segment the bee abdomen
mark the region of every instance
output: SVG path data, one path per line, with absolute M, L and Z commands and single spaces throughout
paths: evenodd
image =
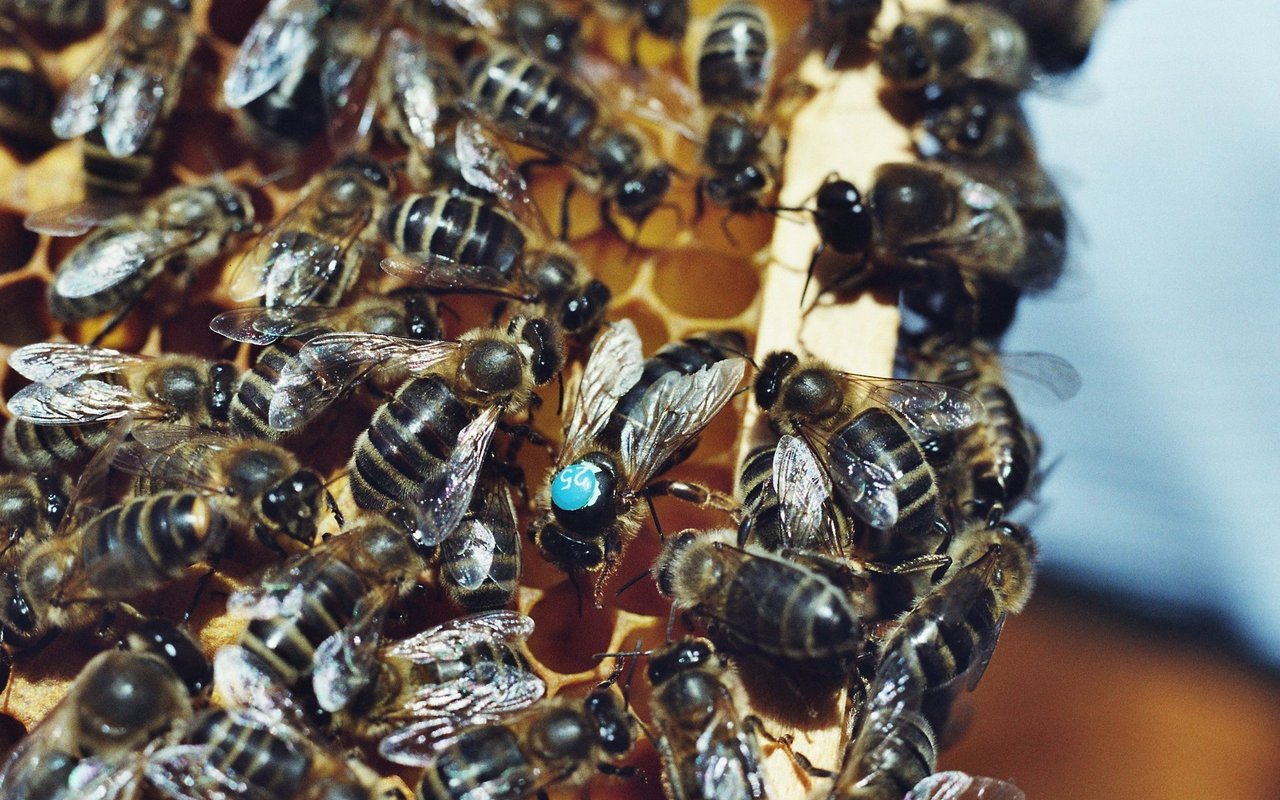
M 238 435 L 269 440 L 277 438 L 283 433 L 271 427 L 267 422 L 270 404 L 281 375 L 289 366 L 297 363 L 297 354 L 306 342 L 318 335 L 330 332 L 328 328 L 320 327 L 298 333 L 274 343 L 261 351 L 252 369 L 244 373 L 238 385 L 230 407 L 229 416 L 231 431 Z
M 462 430 L 469 421 L 467 409 L 445 381 L 434 375 L 409 381 L 388 401 L 376 411 L 368 429 L 357 438 L 350 474 L 352 495 L 362 508 L 381 508 L 413 501 L 428 480 L 438 476 Z
M 188 743 L 212 745 L 212 752 L 209 757 L 210 767 L 221 773 L 234 777 L 251 788 L 257 788 L 255 795 L 285 798 L 298 796 L 310 766 L 308 757 L 297 748 L 292 747 L 263 728 L 241 724 L 223 710 L 210 711 L 192 727 L 185 738 Z
M 42 471 L 47 471 L 89 459 L 107 441 L 111 425 L 107 423 L 92 423 L 81 425 L 37 425 L 23 419 L 10 419 L 4 431 L 4 451 L 6 459 L 15 466 Z
M 493 725 L 473 729 L 442 750 L 424 772 L 418 788 L 418 797 L 422 800 L 457 800 L 468 796 L 477 787 L 505 776 L 511 776 L 513 780 L 522 773 L 529 772 L 530 766 L 521 749 L 516 735 L 506 728 Z
M 471 99 L 496 123 L 523 134 L 523 140 L 535 148 L 557 153 L 574 153 L 580 151 L 599 114 L 598 106 L 588 95 L 559 74 L 529 58 L 507 51 L 497 51 L 475 59 L 467 65 L 465 77 Z
M 738 103 L 755 104 L 760 98 L 767 80 L 767 66 L 770 48 L 768 23 L 760 9 L 753 4 L 742 2 L 732 2 L 722 7 L 713 19 L 699 55 L 697 70 L 698 89 L 705 103 L 730 105 Z
M 90 196 L 103 197 L 138 194 L 146 177 L 150 174 L 154 160 L 154 154 L 162 136 L 162 125 L 157 125 L 136 152 L 128 156 L 118 157 L 111 155 L 102 139 L 100 131 L 94 129 L 83 138 L 83 160 L 86 188 Z
M 106 510 L 90 520 L 80 532 L 81 559 L 93 587 L 106 596 L 131 596 L 175 578 L 222 547 L 229 525 L 226 519 L 204 496 L 189 492 L 167 492 L 138 498 Z
M 859 413 L 849 424 L 834 437 L 842 441 L 853 452 L 897 476 L 892 486 L 898 502 L 898 518 L 893 528 L 895 552 L 931 552 L 940 511 L 937 480 L 921 449 L 894 415 L 881 409 L 871 408 Z
M 729 586 L 725 600 L 723 624 L 741 644 L 773 656 L 796 661 L 823 660 L 851 655 L 859 648 L 861 627 L 848 604 L 834 587 L 822 578 L 772 559 L 754 558 L 745 561 Z
M 274 618 L 251 620 L 240 643 L 242 647 L 258 656 L 286 686 L 294 686 L 312 669 L 315 651 L 324 640 L 347 625 L 353 617 L 355 607 L 366 591 L 365 581 L 346 564 L 334 561 L 312 579 L 303 598 L 301 607 L 296 614 Z
M 400 249 L 408 253 L 429 253 L 447 258 L 459 264 L 479 265 L 496 269 L 506 276 L 511 274 L 525 247 L 525 236 L 515 221 L 491 205 L 476 198 L 444 192 L 411 196 L 391 207 L 383 217 L 382 233 Z

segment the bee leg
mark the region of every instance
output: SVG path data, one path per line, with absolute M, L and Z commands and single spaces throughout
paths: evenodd
M 7 648 L 0 648 L 0 691 L 6 691 L 9 686 L 9 680 L 11 675 L 13 663 L 13 659 L 11 654 Z M 6 695 L 5 705 L 6 709 L 8 705 L 8 699 Z
M 338 505 L 336 500 L 330 491 L 327 488 L 324 493 L 326 506 L 332 514 L 336 522 L 340 528 L 345 527 L 345 517 Z
M 628 779 L 637 776 L 637 770 L 635 766 L 623 766 L 621 767 L 604 762 L 598 762 L 597 769 L 602 773 L 609 776 Z
M 705 211 L 706 201 L 706 196 L 705 179 L 699 178 L 695 185 L 695 193 L 694 198 L 695 202 L 692 222 L 695 224 L 700 221 Z
M 261 523 L 255 523 L 253 528 L 255 536 L 261 544 L 273 553 L 280 556 L 286 555 L 282 547 L 269 530 Z
M 815 274 L 817 265 L 820 258 L 825 251 L 826 246 L 825 242 L 820 242 L 818 246 L 815 248 L 810 261 L 805 281 L 800 298 L 800 306 L 804 308 L 804 300 L 808 293 L 813 278 Z
M 576 192 L 577 185 L 575 181 L 571 180 L 566 183 L 562 197 L 560 207 L 559 226 L 560 224 L 559 237 L 560 241 L 565 242 L 569 241 L 570 219 L 570 205 L 573 194 Z
M 181 623 L 185 625 L 190 621 L 198 606 L 207 587 L 209 581 L 218 569 L 222 554 L 218 553 L 211 560 L 209 568 L 198 580 L 196 590 L 193 596 L 190 604 L 182 616 Z
M 635 25 L 630 29 L 628 37 L 628 44 L 629 64 L 632 69 L 639 69 L 641 66 L 638 54 L 638 45 L 642 30 L 639 25 Z
M 726 241 L 732 247 L 736 249 L 738 245 L 737 241 L 728 227 L 729 220 L 738 212 L 730 211 L 721 218 L 719 226 Z
M 527 183 L 531 182 L 534 171 L 543 168 L 556 166 L 561 162 L 557 159 L 548 157 L 531 159 L 522 163 L 518 168 L 521 178 Z
M 141 294 L 127 303 L 114 314 L 107 322 L 103 328 L 99 330 L 89 342 L 89 346 L 98 346 L 101 342 L 107 336 L 127 317 L 141 297 Z
M 804 755 L 795 751 L 792 746 L 794 737 L 790 734 L 779 736 L 768 731 L 762 719 L 754 715 L 749 715 L 743 719 L 744 725 L 753 735 L 761 737 L 781 749 L 792 761 L 796 766 L 813 777 L 822 778 L 833 778 L 837 774 L 833 771 L 817 767 Z
M 645 497 L 670 496 L 693 504 L 726 511 L 737 511 L 740 505 L 733 497 L 701 485 L 684 481 L 664 480 L 651 483 L 644 488 Z

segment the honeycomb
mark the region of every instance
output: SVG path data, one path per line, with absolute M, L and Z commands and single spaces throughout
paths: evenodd
M 818 306 L 802 318 L 798 300 L 816 235 L 808 221 L 763 215 L 733 217 L 727 237 L 714 207 L 694 224 L 691 186 L 679 183 L 674 191 L 679 214 L 659 210 L 636 237 L 636 248 L 601 227 L 593 197 L 578 191 L 571 206 L 570 239 L 615 294 L 611 317 L 634 320 L 648 352 L 695 331 L 736 327 L 754 339 L 756 353 L 801 346 L 849 371 L 889 375 L 897 321 L 895 305 L 867 295 L 852 303 Z M 101 321 L 62 326 L 47 314 L 44 296 L 54 266 L 75 242 L 38 237 L 21 226 L 28 212 L 81 199 L 79 143 L 70 141 L 38 154 L 0 151 L 0 362 L 21 345 L 46 340 L 89 341 Z M 782 206 L 802 205 L 831 171 L 865 184 L 877 163 L 912 158 L 906 127 L 885 108 L 876 67 L 869 57 L 836 74 L 811 55 L 800 71 L 812 94 L 797 98 L 779 201 Z M 218 99 L 221 75 L 263 2 L 194 0 L 194 17 L 201 35 L 149 187 L 155 189 L 208 178 L 218 171 L 240 184 L 251 184 L 288 162 L 282 155 L 247 146 Z M 612 665 L 593 658 L 593 653 L 659 646 L 665 639 L 669 604 L 647 580 L 597 609 L 584 602 L 580 617 L 574 588 L 527 544 L 519 606 L 538 626 L 528 646 L 553 694 L 585 687 L 607 675 Z M 171 352 L 234 358 L 247 367 L 251 354 L 208 331 L 206 321 L 233 305 L 224 289 L 225 270 L 210 267 L 198 277 L 185 311 L 177 319 L 154 319 L 138 308 L 101 344 L 149 354 Z M 92 652 L 110 644 L 90 634 L 62 635 L 36 655 L 19 655 L 4 701 L 1 748 L 44 716 Z M 819 766 L 834 767 L 841 742 L 840 709 L 799 709 L 744 674 L 750 701 L 774 733 L 794 732 L 794 747 Z M 735 465 L 759 427 L 743 394 L 707 428 L 698 452 L 672 475 L 732 492 Z M 223 560 L 191 622 L 209 652 L 237 637 L 239 622 L 220 615 L 222 597 L 263 565 L 266 552 L 252 546 Z M 708 17 L 720 0 L 693 0 L 694 21 L 682 51 L 642 37 L 640 59 L 687 74 Z M 87 65 L 101 45 L 102 32 L 79 41 L 40 43 L 42 61 L 61 89 Z M 260 220 L 278 216 L 324 160 L 306 155 L 291 173 L 254 192 Z M 629 781 L 595 780 L 593 796 L 661 797 L 656 753 L 644 743 L 635 758 L 642 776 Z M 323 446 L 298 450 L 304 460 L 339 473 L 362 423 L 357 420 L 321 438 Z M 655 503 L 664 531 L 725 525 L 725 515 L 660 498 Z M 785 754 L 774 747 L 766 763 L 774 797 L 802 796 L 810 783 Z M 587 17 L 584 28 L 596 47 L 618 61 L 627 59 L 626 28 Z M 648 568 L 661 544 L 648 522 L 618 570 L 619 582 Z M 541 209 L 553 220 L 567 177 L 563 171 L 540 171 L 532 190 Z M 188 605 L 196 592 L 194 578 L 169 586 L 139 608 L 169 614 Z M 766 0 L 780 42 L 798 28 L 808 4 Z M 415 629 L 449 615 L 441 593 L 428 587 Z M 534 493 L 547 473 L 549 457 L 530 446 L 521 456 Z M 553 386 L 535 417 L 537 428 L 554 438 L 560 429 Z M 690 163 L 690 145 L 669 131 L 654 131 L 678 165 Z M 878 27 L 887 31 L 903 9 L 941 6 L 939 1 L 887 2 Z M 464 320 L 479 320 L 485 312 L 476 301 L 448 300 Z M 647 690 L 638 679 L 629 699 L 647 719 Z M 4 397 L 20 388 L 22 379 L 0 366 Z M 391 278 L 365 274 L 371 288 Z M 339 503 L 350 505 L 337 481 Z M 337 530 L 331 520 L 320 530 Z

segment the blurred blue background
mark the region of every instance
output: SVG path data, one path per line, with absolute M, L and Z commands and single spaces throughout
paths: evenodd
M 1266 661 L 1280 666 L 1280 279 L 1280 5 L 1270 0 L 1174 4 L 1152 0 L 1117 0 L 1109 11 L 1079 78 L 1063 92 L 1032 95 L 1027 102 L 1046 167 L 1058 178 L 1074 213 L 1073 270 L 1054 294 L 1025 302 L 1005 350 L 1046 350 L 1067 357 L 1083 373 L 1084 389 L 1064 406 L 1025 408 L 1045 441 L 1047 461 L 1063 456 L 1047 483 L 1036 525 L 1046 575 L 1117 593 L 1143 610 L 1176 622 L 1196 613 L 1218 614 Z

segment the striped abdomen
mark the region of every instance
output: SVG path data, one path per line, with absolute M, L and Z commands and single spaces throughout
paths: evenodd
M 858 413 L 849 424 L 831 438 L 865 461 L 878 465 L 896 477 L 892 485 L 898 506 L 897 522 L 892 529 L 892 537 L 888 554 L 909 556 L 933 553 L 941 542 L 943 530 L 938 527 L 941 511 L 936 476 L 919 445 L 912 439 L 898 418 L 889 412 L 878 408 L 871 408 Z
M 524 251 L 525 237 L 515 220 L 492 204 L 470 196 L 457 196 L 444 191 L 408 196 L 388 209 L 382 218 L 381 231 L 384 237 L 405 253 L 422 253 L 445 257 L 459 264 L 480 266 L 492 269 L 509 278 Z
M 534 777 L 533 768 L 521 748 L 519 739 L 510 729 L 496 725 L 486 725 L 466 732 L 438 753 L 421 778 L 417 795 L 420 800 L 456 800 L 467 797 L 483 784 L 497 781 L 508 782 L 515 786 L 532 785 Z M 493 797 L 508 800 L 529 796 L 525 791 L 499 793 Z
M 697 72 L 698 89 L 704 103 L 711 105 L 755 104 L 761 97 L 769 78 L 768 64 L 771 48 L 769 24 L 761 9 L 749 2 L 731 2 L 722 7 L 712 20 L 698 57 Z
M 349 475 L 352 494 L 359 507 L 384 510 L 415 501 L 424 489 L 424 483 L 438 479 L 461 431 L 470 420 L 469 411 L 443 379 L 434 376 L 410 380 L 389 400 L 377 409 L 368 428 L 356 440 Z
M 37 425 L 23 419 L 9 419 L 4 430 L 4 454 L 7 461 L 15 466 L 36 471 L 50 471 L 88 460 L 109 439 L 111 423 L 93 423 L 82 425 Z
M 311 765 L 311 757 L 299 748 L 290 746 L 267 729 L 239 722 L 223 710 L 211 710 L 196 720 L 184 737 L 185 743 L 212 746 L 207 755 L 205 768 L 243 785 L 244 795 L 258 797 L 291 798 L 300 796 Z
M 321 281 L 315 281 L 306 276 L 290 280 L 309 288 L 282 292 L 282 298 L 275 304 L 293 306 L 306 304 L 330 307 L 338 305 L 347 291 L 355 281 L 360 271 L 362 250 L 358 245 L 343 247 L 339 263 L 334 266 L 334 271 Z M 292 252 L 327 251 L 331 245 L 320 236 L 304 230 L 295 229 L 279 232 L 273 247 L 273 255 L 264 269 L 270 270 L 279 255 Z
M 129 155 L 120 157 L 113 156 L 107 149 L 99 130 L 95 128 L 83 137 L 82 159 L 87 193 L 92 197 L 130 196 L 139 194 L 143 183 L 151 172 L 156 152 L 163 136 L 163 119 L 156 121 L 152 130 L 137 151 Z
M 137 498 L 104 511 L 92 519 L 78 532 L 81 566 L 86 587 L 102 597 L 131 597 L 159 586 L 182 575 L 189 567 L 203 562 L 223 548 L 229 527 L 226 518 L 202 495 L 189 492 L 166 492 Z
M 325 327 L 315 327 L 276 341 L 261 351 L 251 370 L 243 374 L 231 403 L 229 415 L 231 433 L 241 436 L 272 440 L 280 437 L 284 432 L 271 427 L 268 423 L 268 411 L 281 375 L 286 368 L 297 362 L 297 354 L 304 344 L 314 337 L 332 331 Z
M 481 113 L 513 139 L 551 154 L 568 157 L 582 152 L 599 115 L 599 107 L 589 95 L 552 68 L 510 50 L 496 49 L 487 54 L 474 58 L 465 65 L 465 79 L 470 99 Z
M 1013 398 L 1003 386 L 994 382 L 982 382 L 965 388 L 981 401 L 986 415 L 969 434 L 957 455 L 970 468 L 975 513 L 980 515 L 998 503 L 1008 510 L 1020 500 L 1026 492 L 1036 471 L 1040 443 L 1020 414 Z
M 52 89 L 35 71 L 3 66 L 0 70 L 0 133 L 18 140 L 23 146 L 52 144 L 53 136 L 49 121 L 56 98 Z
M 777 551 L 786 545 L 786 538 L 781 517 L 778 497 L 773 486 L 773 462 L 776 449 L 775 445 L 770 444 L 755 448 L 744 459 L 738 481 L 739 496 L 742 500 L 742 511 L 743 523 L 750 531 L 748 541 L 771 551 Z
M 796 661 L 821 661 L 851 657 L 858 651 L 862 640 L 861 624 L 845 593 L 817 573 L 780 559 L 756 556 L 742 559 L 737 572 L 726 588 L 718 626 L 735 645 L 770 656 Z
M 334 559 L 311 578 L 306 588 L 300 608 L 296 614 L 251 620 L 240 641 L 240 646 L 258 656 L 272 671 L 282 685 L 293 687 L 311 672 L 316 648 L 327 638 L 350 623 L 354 615 L 356 605 L 367 592 L 366 582 L 347 564 Z
M 516 512 L 506 483 L 498 479 L 484 481 L 478 486 L 469 511 L 456 532 L 443 543 L 441 550 L 441 569 L 445 579 L 444 583 L 452 600 L 466 611 L 473 612 L 503 608 L 513 600 L 521 575 L 521 536 L 517 526 Z M 478 571 L 472 564 L 474 557 L 462 549 L 483 527 L 494 539 L 494 549 L 487 573 L 479 583 L 459 580 L 457 575 L 469 572 L 474 575 Z
M 83 270 L 85 264 L 93 264 L 102 259 L 115 259 L 120 257 L 113 251 L 112 241 L 133 229 L 114 225 L 102 229 L 79 245 L 60 263 L 47 292 L 50 314 L 60 320 L 71 321 L 87 319 L 107 312 L 125 308 L 136 301 L 173 260 L 185 258 L 183 253 L 149 259 L 140 265 L 128 276 L 104 289 L 82 296 L 68 296 L 67 292 L 73 295 L 80 294 L 67 284 L 68 269 Z

